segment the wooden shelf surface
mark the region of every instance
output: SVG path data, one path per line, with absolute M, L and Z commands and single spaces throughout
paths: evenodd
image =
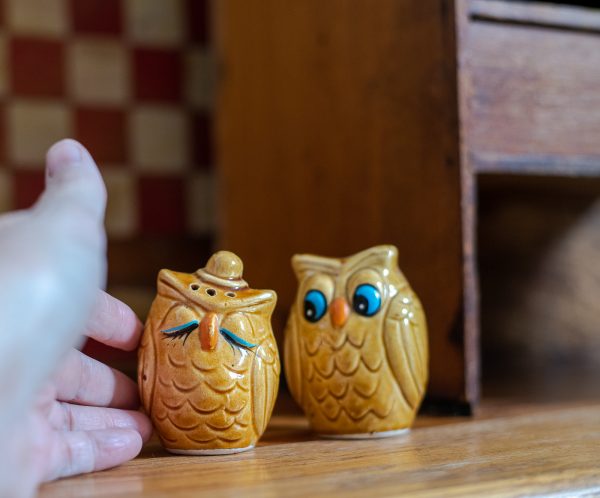
M 155 442 L 149 444 L 137 459 L 118 468 L 50 483 L 42 487 L 39 497 L 121 497 L 248 496 L 358 496 L 411 496 L 420 497 L 487 496 L 597 496 L 600 492 L 600 402 L 526 405 L 485 401 L 476 418 L 419 417 L 415 428 L 406 437 L 363 441 L 322 440 L 310 434 L 303 418 L 298 415 L 278 415 L 274 417 L 264 438 L 255 450 L 237 455 L 213 457 L 189 457 L 169 455 Z
M 555 4 L 544 2 L 510 1 L 502 0 L 473 0 L 469 6 L 469 15 L 471 19 L 482 21 L 521 24 L 531 26 L 596 33 L 600 32 L 600 13 L 597 8 L 592 9 L 579 6 Z

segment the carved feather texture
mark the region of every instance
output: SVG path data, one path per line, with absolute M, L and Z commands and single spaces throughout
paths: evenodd
M 266 294 L 270 301 L 261 304 L 257 299 L 243 294 L 238 302 L 233 296 L 226 301 L 227 306 L 218 313 L 220 325 L 249 343 L 257 345 L 251 349 L 238 346 L 220 336 L 215 351 L 202 350 L 198 329 L 192 331 L 185 341 L 172 338 L 161 332 L 194 320 L 200 322 L 207 312 L 206 306 L 184 299 L 187 282 L 183 292 L 159 292 L 150 310 L 139 353 L 139 375 L 141 396 L 145 408 L 151 417 L 164 446 L 168 448 L 192 450 L 242 448 L 254 445 L 265 429 L 271 414 L 277 393 L 279 374 L 279 356 L 270 323 L 270 316 L 275 303 L 274 293 Z M 245 299 L 252 304 L 245 308 L 241 299 Z
M 424 394 L 425 384 L 422 380 L 427 378 L 428 349 L 425 321 L 421 303 L 413 292 L 404 294 L 398 294 L 392 301 L 385 323 L 385 332 L 384 337 L 387 360 L 403 397 L 411 408 L 416 410 Z
M 393 246 L 378 246 L 346 259 L 334 260 L 330 258 L 314 257 L 315 266 L 311 266 L 311 255 L 294 257 L 294 265 L 299 281 L 299 290 L 286 327 L 285 344 L 285 366 L 287 382 L 295 399 L 307 415 L 313 428 L 322 434 L 370 433 L 402 429 L 410 426 L 424 394 L 427 378 L 427 330 L 421 305 L 396 265 L 397 253 Z M 363 316 L 352 310 L 345 324 L 339 328 L 334 327 L 328 312 L 316 323 L 312 323 L 303 316 L 303 298 L 309 290 L 316 289 L 324 293 L 329 303 L 335 298 L 344 298 L 351 307 L 353 293 L 357 286 L 365 283 L 377 287 L 382 297 L 381 309 L 373 316 Z

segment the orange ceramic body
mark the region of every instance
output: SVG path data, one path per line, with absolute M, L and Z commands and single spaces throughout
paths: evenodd
M 323 436 L 357 438 L 394 436 L 410 427 L 424 395 L 428 374 L 428 347 L 426 322 L 421 304 L 397 266 L 397 249 L 392 246 L 377 246 L 342 260 L 310 255 L 295 255 L 292 264 L 299 281 L 299 289 L 286 327 L 285 346 L 285 374 L 292 394 L 307 416 L 313 429 Z
M 200 454 L 221 454 L 242 451 L 253 447 L 264 431 L 269 420 L 277 393 L 280 367 L 278 352 L 270 321 L 277 295 L 271 290 L 253 290 L 241 279 L 242 262 L 235 254 L 223 251 L 212 256 L 206 267 L 192 274 L 161 270 L 158 277 L 158 292 L 147 319 L 139 352 L 138 380 L 143 404 L 151 418 L 165 449 L 177 453 Z

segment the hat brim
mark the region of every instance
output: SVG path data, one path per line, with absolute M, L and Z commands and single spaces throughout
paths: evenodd
M 248 287 L 248 283 L 242 279 L 225 279 L 214 275 L 208 272 L 203 269 L 196 270 L 196 273 L 200 279 L 204 281 L 221 287 L 228 288 L 233 290 L 237 290 Z

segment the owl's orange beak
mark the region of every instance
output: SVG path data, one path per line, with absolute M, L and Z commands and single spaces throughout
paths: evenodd
M 209 311 L 203 318 L 200 324 L 200 335 L 201 348 L 206 351 L 211 351 L 216 349 L 219 331 L 218 314 Z
M 336 328 L 341 328 L 346 322 L 350 313 L 350 308 L 346 300 L 342 297 L 338 297 L 333 300 L 330 306 L 330 314 L 332 325 Z

